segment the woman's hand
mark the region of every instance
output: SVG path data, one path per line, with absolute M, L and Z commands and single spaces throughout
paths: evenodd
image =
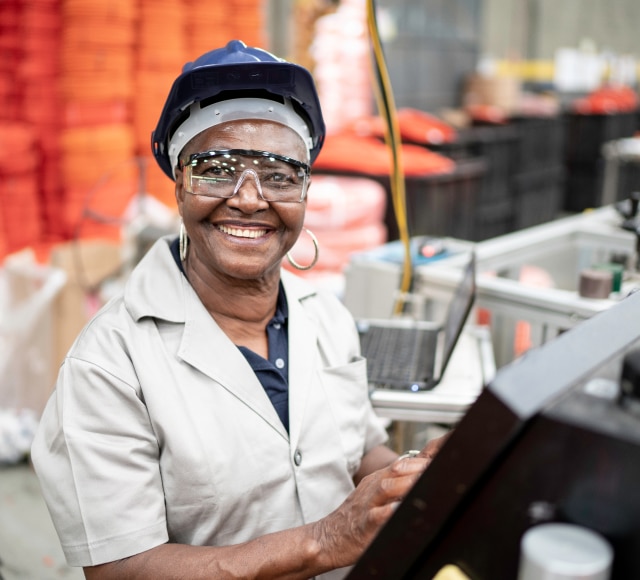
M 430 440 L 419 453 L 416 457 L 420 457 L 432 460 L 435 456 L 440 450 L 451 434 L 453 432 L 450 432 L 442 436 L 431 440 Z
M 354 564 L 387 520 L 430 462 L 429 458 L 417 457 L 412 459 L 395 461 L 386 467 L 372 473 L 363 478 L 358 486 L 336 510 L 315 524 L 318 542 L 321 546 L 321 552 L 330 559 L 329 568 L 348 566 Z
M 399 458 L 386 445 L 375 448 L 366 455 L 359 471 L 354 480 L 357 484 L 357 488 L 338 509 L 316 524 L 320 532 L 319 541 L 325 554 L 337 558 L 330 567 L 340 567 L 354 564 L 392 514 L 397 506 L 440 450 L 450 435 L 448 432 L 443 436 L 430 440 L 418 454 L 405 459 Z M 381 464 L 386 466 L 377 469 Z

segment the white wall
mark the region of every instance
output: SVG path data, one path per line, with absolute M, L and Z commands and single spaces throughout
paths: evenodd
M 516 58 L 552 60 L 557 47 L 577 47 L 582 40 L 587 38 L 594 42 L 597 50 L 609 49 L 619 54 L 631 53 L 640 58 L 640 1 L 636 0 L 483 0 L 482 52 L 500 59 Z

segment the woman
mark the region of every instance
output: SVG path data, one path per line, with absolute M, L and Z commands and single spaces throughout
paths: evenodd
M 179 239 L 161 238 L 133 271 L 121 296 L 108 303 L 82 332 L 66 358 L 33 446 L 33 460 L 69 564 L 83 567 L 87 578 L 276 578 L 343 577 L 426 466 L 437 444 L 425 448 L 421 457 L 397 461 L 368 400 L 365 361 L 360 357 L 357 333 L 350 315 L 335 297 L 318 292 L 280 267 L 302 231 L 310 168 L 322 145 L 324 126 L 310 75 L 303 69 L 236 41 L 189 64 L 173 86 L 154 136 L 154 152 L 162 168 L 175 180 L 178 209 L 183 221 Z

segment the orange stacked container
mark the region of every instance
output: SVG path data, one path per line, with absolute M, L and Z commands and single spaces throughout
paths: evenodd
M 28 6 L 24 0 L 11 0 L 0 3 L 0 205 L 2 209 L 0 216 L 0 259 L 13 252 L 39 244 L 42 232 L 41 207 L 39 200 L 39 186 L 45 176 L 40 144 L 36 140 L 36 130 L 27 120 L 33 116 L 33 108 L 38 105 L 30 101 L 29 83 L 39 71 L 39 63 L 30 52 L 31 44 L 27 37 L 32 30 Z
M 0 206 L 2 210 L 0 226 L 0 249 L 3 253 L 0 257 L 4 258 L 8 253 L 16 252 L 26 247 L 38 245 L 41 238 L 41 222 L 39 218 L 40 206 L 38 198 L 38 185 L 41 177 L 39 156 L 37 151 L 35 133 L 27 123 L 19 122 L 1 121 L 0 126 Z
M 171 208 L 175 208 L 174 184 L 162 171 L 151 154 L 151 134 L 158 120 L 165 100 L 173 81 L 178 75 L 186 59 L 185 36 L 185 10 L 182 0 L 139 0 L 139 14 L 136 57 L 135 97 L 133 101 L 133 124 L 135 132 L 135 146 L 144 174 L 145 191 Z
M 192 61 L 206 52 L 225 45 L 230 40 L 235 39 L 234 11 L 234 1 L 217 2 L 215 8 L 202 10 L 202 3 L 197 0 L 181 0 L 185 11 L 190 17 L 185 20 L 186 57 L 185 61 Z
M 9 121 L 14 121 L 19 114 L 18 99 L 19 95 L 15 94 L 16 84 L 13 77 L 20 57 L 20 36 L 18 32 L 19 18 L 17 2 L 8 0 L 0 3 L 0 135 L 6 135 L 9 125 Z M 0 218 L 0 263 L 8 252 L 7 232 L 5 226 L 7 218 L 4 202 L 7 194 L 3 185 L 5 178 L 5 170 L 6 160 L 0 160 Z M 0 148 L 3 144 L 0 140 Z
M 70 128 L 63 131 L 61 144 L 63 153 L 62 168 L 62 179 L 65 186 L 65 198 L 63 219 L 69 228 L 69 236 L 75 238 L 95 238 L 120 240 L 121 228 L 125 223 L 127 207 L 138 191 L 138 173 L 134 149 L 133 133 L 129 125 L 120 123 L 113 124 Z
M 60 82 L 64 114 L 64 128 L 61 135 L 63 197 L 64 201 L 63 218 L 67 235 L 71 237 L 119 239 L 125 210 L 138 189 L 138 175 L 135 162 L 135 148 L 130 109 L 134 88 L 134 50 L 136 31 L 137 4 L 130 0 L 62 0 L 62 36 L 60 56 L 61 75 Z
M 248 46 L 256 46 L 266 48 L 266 38 L 264 32 L 266 29 L 266 11 L 265 2 L 261 0 L 232 0 L 228 2 L 229 8 L 230 35 L 234 38 L 242 39 Z
M 20 26 L 20 2 L 16 0 L 7 0 L 0 3 L 0 121 L 14 121 L 19 118 L 21 108 L 20 106 L 21 94 L 15 78 L 15 72 L 18 68 L 22 56 Z
M 187 18 L 186 23 L 186 39 L 187 59 L 192 60 L 213 49 L 223 46 L 230 40 L 239 39 L 243 41 L 249 46 L 257 46 L 266 49 L 266 10 L 264 0 L 231 0 L 216 3 L 215 9 L 209 10 L 202 10 L 201 4 L 195 0 L 182 0 L 188 14 L 197 14 L 198 18 Z
M 61 239 L 63 232 L 61 226 L 61 194 L 59 134 L 61 126 L 59 93 L 58 89 L 60 32 L 61 18 L 59 0 L 24 0 L 21 13 L 21 21 L 23 57 L 18 71 L 23 92 L 22 107 L 22 118 L 26 120 L 35 131 L 37 149 L 41 157 L 39 168 L 38 193 L 40 201 L 40 217 L 42 221 L 42 229 L 45 240 L 49 242 Z

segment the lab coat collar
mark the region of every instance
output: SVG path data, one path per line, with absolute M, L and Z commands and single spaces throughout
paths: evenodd
M 186 293 L 188 282 L 180 271 L 170 251 L 171 236 L 165 236 L 156 241 L 131 274 L 126 284 L 124 292 L 124 300 L 127 309 L 136 322 L 147 316 L 171 322 L 185 322 L 185 311 Z
M 135 320 L 150 317 L 185 325 L 184 332 L 178 354 L 183 360 L 219 383 L 242 400 L 286 438 L 287 434 L 272 405 L 253 371 L 242 354 L 224 333 L 209 314 L 176 264 L 169 248 L 171 237 L 167 236 L 156 242 L 131 275 L 125 289 L 125 305 Z M 292 443 L 299 438 L 301 426 L 297 418 L 303 417 L 308 398 L 308 390 L 312 384 L 317 352 L 317 325 L 304 309 L 303 302 L 316 294 L 316 290 L 306 282 L 283 269 L 282 278 L 289 309 L 289 379 L 290 435 Z
M 171 322 L 185 322 L 185 307 L 188 298 L 197 297 L 192 288 L 177 266 L 170 250 L 172 236 L 166 236 L 159 239 L 150 249 L 132 273 L 125 287 L 125 303 L 132 317 L 137 321 L 146 316 L 150 316 Z M 316 294 L 316 289 L 305 281 L 286 270 L 281 270 L 281 277 L 286 294 L 289 307 L 295 302 L 300 303 Z
M 302 279 L 283 269 L 281 278 L 287 297 L 289 312 L 288 330 L 289 334 L 289 412 L 290 422 L 289 429 L 290 445 L 292 449 L 296 449 L 303 430 L 303 421 L 315 416 L 313 409 L 307 409 L 310 398 L 311 389 L 318 387 L 314 379 L 316 373 L 318 352 L 317 342 L 318 338 L 318 327 L 316 321 L 310 316 L 304 305 L 305 301 L 316 295 L 316 290 Z

